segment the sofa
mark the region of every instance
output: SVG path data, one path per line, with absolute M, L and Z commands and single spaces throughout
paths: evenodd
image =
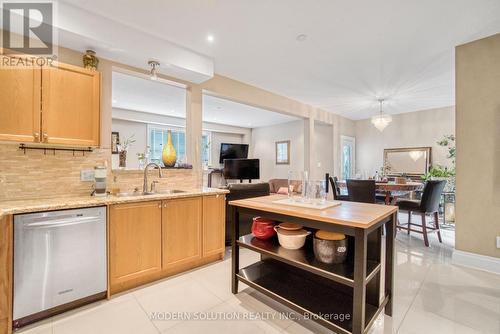
M 231 222 L 231 209 L 228 205 L 229 201 L 270 195 L 270 187 L 269 183 L 236 183 L 234 184 L 229 184 L 227 188 L 229 192 L 226 196 L 226 219 L 225 226 L 226 224 L 225 234 L 226 244 L 230 244 L 231 240 L 231 236 L 233 229 Z M 251 229 L 253 217 L 252 215 L 244 214 L 240 214 L 240 236 L 251 233 Z
M 274 194 L 277 193 L 280 188 L 285 187 L 283 188 L 288 188 L 288 179 L 270 179 L 269 182 L 270 193 Z M 294 187 L 292 192 L 299 193 L 302 191 L 302 182 L 298 180 L 291 180 L 291 185 Z

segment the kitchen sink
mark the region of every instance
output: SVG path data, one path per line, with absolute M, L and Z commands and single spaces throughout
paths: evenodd
M 183 193 L 187 192 L 183 190 L 173 189 L 171 190 L 162 190 L 155 193 L 158 194 L 175 194 Z
M 115 196 L 120 197 L 126 197 L 137 196 L 141 196 L 146 195 L 142 192 L 118 192 L 120 193 L 116 193 Z
M 169 194 L 176 194 L 183 193 L 187 192 L 183 190 L 173 189 L 171 190 L 164 190 L 153 192 L 143 192 L 139 191 L 133 192 L 121 192 L 116 194 L 115 196 L 120 197 L 125 197 L 144 196 L 154 195 Z

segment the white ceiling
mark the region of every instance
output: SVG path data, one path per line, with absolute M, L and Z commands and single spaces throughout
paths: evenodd
M 203 97 L 203 120 L 207 122 L 223 124 L 248 128 L 252 128 L 275 125 L 300 119 L 298 118 L 281 114 L 239 103 L 204 94 Z
M 185 89 L 160 82 L 117 72 L 113 72 L 112 93 L 112 107 L 145 112 L 169 116 L 186 118 L 186 94 Z M 297 120 L 297 118 L 257 108 L 204 94 L 203 99 L 203 121 L 206 122 L 250 128 L 273 125 Z
M 121 73 L 117 72 L 113 72 L 112 77 L 112 107 L 119 108 L 171 116 L 186 118 L 186 90 L 182 88 L 160 82 Z
M 500 32 L 500 0 L 351 0 L 272 0 L 151 1 L 123 0 L 119 2 L 108 0 L 64 0 L 147 33 L 155 35 L 214 58 L 216 72 L 354 119 L 367 118 L 378 111 L 377 97 L 387 97 L 386 112 L 397 113 L 454 105 L 454 46 Z M 307 34 L 306 41 L 299 42 L 296 38 L 300 34 Z M 214 43 L 208 43 L 206 39 L 207 34 L 214 34 Z

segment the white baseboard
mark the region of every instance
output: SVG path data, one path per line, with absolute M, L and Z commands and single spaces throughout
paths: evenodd
M 498 258 L 477 254 L 458 250 L 454 250 L 452 258 L 452 264 L 457 265 L 468 267 L 485 271 L 493 273 L 500 275 L 500 258 Z

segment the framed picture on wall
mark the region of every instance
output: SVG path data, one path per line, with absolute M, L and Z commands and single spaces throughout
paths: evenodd
M 276 142 L 276 164 L 279 165 L 289 165 L 290 163 L 290 140 L 286 140 L 288 141 L 280 141 Z
M 120 142 L 119 139 L 119 132 L 112 132 L 111 137 L 111 146 L 112 154 L 118 154 L 118 146 Z

